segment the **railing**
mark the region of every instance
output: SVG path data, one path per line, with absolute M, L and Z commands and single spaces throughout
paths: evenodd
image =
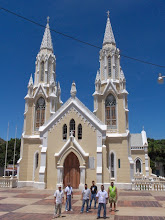
M 143 146 L 139 147 L 137 146 L 133 146 L 132 145 L 131 150 L 144 150 L 144 147 Z
M 152 191 L 165 191 L 165 181 L 160 180 L 162 181 L 147 180 L 144 180 L 140 179 L 142 180 L 132 180 L 132 190 L 139 190 L 143 191 L 141 190 Z
M 17 186 L 18 179 L 16 178 L 0 178 L 0 188 L 16 188 Z

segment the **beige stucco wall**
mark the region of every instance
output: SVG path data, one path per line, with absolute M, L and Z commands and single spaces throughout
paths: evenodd
M 106 142 L 106 144 L 108 148 L 109 151 L 108 154 L 110 157 L 110 152 L 114 152 L 116 163 L 116 174 L 115 181 L 118 182 L 125 183 L 129 183 L 130 181 L 130 164 L 128 158 L 128 143 L 127 138 L 109 138 Z M 118 168 L 118 159 L 120 159 L 120 168 Z
M 40 139 L 34 139 L 30 140 L 28 139 L 24 139 L 24 143 L 22 155 L 22 159 L 20 163 L 20 170 L 19 177 L 19 181 L 32 181 L 33 179 L 33 173 L 34 159 L 34 155 L 36 152 L 37 150 L 39 153 L 39 160 L 37 169 L 35 171 L 35 181 L 38 181 L 39 179 L 39 172 L 40 160 L 40 156 L 41 148 L 39 148 L 40 144 L 41 144 Z
M 59 152 L 65 144 L 69 137 L 69 124 L 72 117 L 75 121 L 75 138 L 77 142 L 78 142 L 85 152 L 85 153 L 89 153 L 89 156 L 93 156 L 95 159 L 95 169 L 96 167 L 97 159 L 96 155 L 97 141 L 97 136 L 96 138 L 97 133 L 94 129 L 89 126 L 87 122 L 84 123 L 84 119 L 83 121 L 73 110 L 71 112 L 67 113 L 59 123 L 57 123 L 52 130 L 48 132 L 48 138 L 47 159 L 47 188 L 55 188 L 57 181 L 57 163 L 59 159 L 60 158 L 55 158 L 54 154 Z M 86 171 L 86 180 L 87 184 L 91 184 L 91 181 L 94 180 L 96 181 L 96 170 L 94 169 L 88 169 L 88 158 L 83 158 L 86 164 L 85 164 L 87 168 Z M 82 140 L 78 140 L 77 135 L 78 134 L 77 129 L 79 123 L 83 124 L 82 125 Z M 63 140 L 62 132 L 63 130 L 63 125 L 66 124 L 67 126 L 67 140 Z M 63 165 L 64 160 L 68 154 L 69 152 L 68 153 L 64 153 L 64 155 L 62 159 L 62 164 L 59 165 Z M 68 147 L 72 144 L 74 149 L 75 148 L 74 144 L 70 143 Z M 78 161 L 80 162 L 80 166 L 82 166 L 83 160 L 82 161 Z M 73 150 L 74 153 L 79 157 L 77 153 Z

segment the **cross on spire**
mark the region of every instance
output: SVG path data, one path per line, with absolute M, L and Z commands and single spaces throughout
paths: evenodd
M 110 11 L 108 9 L 107 14 L 108 19 L 110 15 Z

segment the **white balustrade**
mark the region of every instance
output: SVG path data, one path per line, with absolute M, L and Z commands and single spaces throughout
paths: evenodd
M 16 178 L 0 178 L 0 188 L 16 188 L 17 186 L 18 179 Z
M 132 190 L 138 190 L 143 191 L 141 190 L 150 191 L 165 191 L 165 181 L 161 180 L 158 181 L 153 179 L 152 180 L 146 179 L 147 180 L 143 179 L 139 180 L 141 179 L 136 180 L 138 179 L 134 180 L 132 180 Z

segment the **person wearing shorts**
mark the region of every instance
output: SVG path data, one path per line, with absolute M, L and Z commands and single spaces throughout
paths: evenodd
M 111 182 L 111 185 L 108 189 L 109 200 L 110 206 L 110 211 L 112 211 L 112 202 L 114 205 L 114 210 L 116 213 L 116 209 L 117 195 L 117 189 L 115 185 L 114 187 L 114 182 Z

